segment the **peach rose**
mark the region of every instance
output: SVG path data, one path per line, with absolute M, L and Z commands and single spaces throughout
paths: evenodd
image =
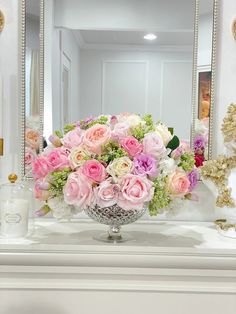
M 171 174 L 168 178 L 167 187 L 167 191 L 168 189 L 169 193 L 176 197 L 182 197 L 189 192 L 190 184 L 190 182 L 185 172 L 179 169 L 175 169 L 177 170 Z
M 96 160 L 89 160 L 85 162 L 81 168 L 81 173 L 85 176 L 86 180 L 89 179 L 93 182 L 95 183 L 99 183 L 105 180 L 105 179 L 107 175 L 105 167 L 99 162 Z
M 28 128 L 27 128 L 25 133 L 25 137 L 26 145 L 31 148 L 37 150 L 39 149 L 40 137 L 39 132 L 35 130 Z
M 131 136 L 127 137 L 126 137 L 121 140 L 121 147 L 132 157 L 136 156 L 136 155 L 141 153 L 143 149 L 143 145 L 139 143 L 139 142 L 135 137 Z
M 91 182 L 80 172 L 78 171 L 70 174 L 64 187 L 63 191 L 64 195 L 64 199 L 67 204 L 72 205 L 78 206 L 81 209 L 85 209 L 90 206 L 93 202 L 94 196 Z
M 119 191 L 120 190 L 118 185 L 117 184 L 113 184 L 111 178 L 104 181 L 97 187 L 95 191 L 96 199 L 96 204 L 102 208 L 106 207 L 111 206 L 117 203 L 118 199 Z
M 110 140 L 111 136 L 111 131 L 109 126 L 100 124 L 96 124 L 90 128 L 85 131 L 83 139 L 83 142 L 87 149 L 91 152 L 97 154 L 101 154 L 102 146 L 108 142 Z
M 154 190 L 153 183 L 145 177 L 142 177 L 131 174 L 127 174 L 129 175 L 124 176 L 119 183 L 120 183 L 121 190 L 117 204 L 122 208 L 126 210 L 128 210 L 134 208 L 141 210 L 146 202 L 148 202 L 152 199 L 154 192 Z

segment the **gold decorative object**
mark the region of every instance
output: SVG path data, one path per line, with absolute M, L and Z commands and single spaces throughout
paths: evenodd
M 236 40 L 236 18 L 235 18 L 232 24 L 232 31 L 234 39 Z
M 232 169 L 236 168 L 236 152 L 234 149 L 233 151 L 235 154 L 230 157 L 224 155 L 220 155 L 216 160 L 210 160 L 204 163 L 203 168 L 202 166 L 200 170 L 203 178 L 211 180 L 215 185 L 218 190 L 218 196 L 216 201 L 216 205 L 220 207 L 226 206 L 233 209 L 236 205 L 231 195 L 231 190 L 228 186 L 228 178 L 230 174 Z M 236 104 L 231 104 L 228 108 L 226 117 L 223 120 L 222 128 L 221 128 L 224 138 L 225 144 L 230 143 L 236 143 Z
M 17 176 L 15 173 L 13 173 L 8 176 L 8 180 L 12 183 L 15 183 L 18 177 Z
M 232 228 L 235 229 L 236 232 L 236 224 L 231 224 L 226 222 L 228 221 L 225 219 L 218 219 L 217 221 L 216 219 L 214 223 L 218 226 L 216 227 L 220 228 L 223 231 L 227 231 Z
M 3 138 L 0 138 L 0 156 L 3 156 L 4 148 L 4 142 Z
M 0 31 L 1 33 L 4 28 L 5 24 L 5 18 L 3 13 L 0 9 Z

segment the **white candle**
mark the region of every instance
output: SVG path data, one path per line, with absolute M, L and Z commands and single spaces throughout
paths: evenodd
M 28 231 L 28 221 L 29 203 L 27 200 L 23 199 L 13 199 L 9 200 L 2 200 L 0 205 L 1 219 L 1 234 L 6 237 L 11 238 L 22 237 L 26 235 Z

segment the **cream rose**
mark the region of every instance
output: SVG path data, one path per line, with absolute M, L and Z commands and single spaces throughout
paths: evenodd
M 165 146 L 169 143 L 173 136 L 172 135 L 168 129 L 164 124 L 160 123 L 156 126 L 155 132 L 162 138 L 162 139 Z
M 140 125 L 140 124 L 143 125 L 145 124 L 145 122 L 140 116 L 135 114 L 131 114 L 131 115 L 124 116 L 120 116 L 120 118 L 119 122 L 123 122 L 127 123 L 130 127 L 134 127 Z
M 113 178 L 116 183 L 118 179 L 118 178 L 123 176 L 132 172 L 133 168 L 133 163 L 129 158 L 125 156 L 125 157 L 118 158 L 114 160 L 110 163 L 106 169 L 106 170 Z
M 70 153 L 69 155 L 69 159 L 70 165 L 72 169 L 76 169 L 76 168 L 81 166 L 88 158 L 90 155 L 86 149 L 82 147 L 77 147 L 79 148 L 73 148 Z

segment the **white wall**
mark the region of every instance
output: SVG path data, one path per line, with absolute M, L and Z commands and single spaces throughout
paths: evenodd
M 191 89 L 192 67 L 192 52 L 169 52 L 121 51 L 95 50 L 81 49 L 81 95 L 80 99 L 81 107 L 81 119 L 92 114 L 97 115 L 102 113 L 109 114 L 115 114 L 126 111 L 140 113 L 149 113 L 153 114 L 155 120 L 161 119 L 169 126 L 174 128 L 176 133 L 183 139 L 189 140 L 190 136 L 191 110 Z M 187 120 L 189 123 L 182 123 Z
M 79 65 L 80 49 L 71 31 L 64 29 L 58 29 L 54 27 L 54 11 L 53 2 L 49 0 L 45 0 L 45 48 L 44 71 L 45 71 L 44 98 L 45 107 L 44 116 L 45 125 L 44 134 L 46 140 L 54 130 L 61 129 L 62 125 L 61 124 L 62 119 L 61 114 L 61 70 L 62 54 L 63 52 L 68 56 L 71 61 L 71 116 L 75 120 L 79 118 Z
M 18 173 L 20 145 L 19 122 L 19 114 L 20 112 L 19 107 L 20 103 L 19 84 L 19 70 L 18 72 L 19 67 L 18 62 L 19 58 L 18 41 L 18 10 L 19 0 L 0 0 L 0 7 L 6 18 L 6 24 L 4 29 L 0 35 L 0 115 L 0 137 L 3 137 L 5 141 L 4 150 L 4 157 L 0 156 L 0 179 L 6 180 L 9 173 L 14 171 Z
M 198 50 L 198 66 L 203 66 L 210 65 L 211 63 L 212 40 L 213 23 L 212 14 L 205 14 L 199 16 L 199 28 L 198 33 L 199 31 Z
M 143 30 L 162 29 L 193 29 L 194 4 L 195 0 L 180 0 L 176 1 L 158 0 L 118 0 L 120 1 L 112 0 L 83 0 L 55 0 L 55 25 L 75 29 L 107 29 L 145 29 Z M 180 10 L 180 8 L 184 8 L 184 10 Z M 171 4 L 171 11 L 170 8 L 170 2 Z

